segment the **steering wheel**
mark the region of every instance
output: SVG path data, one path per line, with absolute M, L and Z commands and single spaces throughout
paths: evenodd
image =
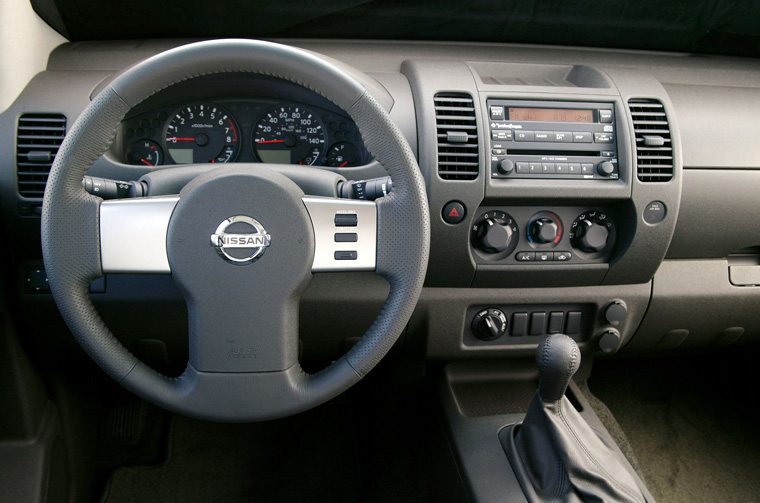
M 89 356 L 112 378 L 145 400 L 169 410 L 196 418 L 223 421 L 252 421 L 273 419 L 301 412 L 329 400 L 355 384 L 381 360 L 400 335 L 410 317 L 421 292 L 429 254 L 430 222 L 424 183 L 410 147 L 389 116 L 360 81 L 338 65 L 303 50 L 272 43 L 247 40 L 217 40 L 186 45 L 149 58 L 121 74 L 94 98 L 71 128 L 59 150 L 48 179 L 42 213 L 42 250 L 51 291 L 66 324 Z M 178 195 L 105 201 L 83 191 L 82 178 L 89 166 L 108 149 L 126 112 L 156 92 L 192 77 L 229 72 L 247 72 L 277 77 L 307 87 L 332 101 L 354 119 L 370 152 L 393 179 L 393 191 L 375 202 L 308 196 L 290 179 L 266 164 L 228 164 L 195 177 Z M 189 362 L 180 377 L 167 377 L 146 365 L 121 345 L 105 325 L 88 297 L 88 284 L 105 273 L 170 273 L 187 303 L 189 328 Z M 312 375 L 304 372 L 298 360 L 298 310 L 300 297 L 315 272 L 371 270 L 389 281 L 390 291 L 380 314 L 355 346 L 325 369 Z M 356 234 L 356 243 L 336 243 L 335 233 Z

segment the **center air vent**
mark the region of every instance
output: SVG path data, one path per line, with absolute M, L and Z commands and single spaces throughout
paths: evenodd
M 470 95 L 462 93 L 440 93 L 435 96 L 435 105 L 437 132 L 438 160 L 438 173 L 441 178 L 447 180 L 472 180 L 478 178 L 479 168 L 479 151 L 477 129 L 477 122 L 473 100 Z
M 629 106 L 632 116 L 636 141 L 637 159 L 637 171 L 638 179 L 642 182 L 666 182 L 672 179 L 674 171 L 672 143 L 669 125 L 663 105 L 659 101 L 648 99 L 630 99 Z
M 18 190 L 21 196 L 32 198 L 42 198 L 50 169 L 66 132 L 66 117 L 58 114 L 27 114 L 19 117 L 17 136 L 17 168 Z

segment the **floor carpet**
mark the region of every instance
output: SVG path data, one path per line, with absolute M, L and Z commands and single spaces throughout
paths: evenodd
M 753 400 L 758 395 L 757 351 L 650 359 L 609 360 L 596 362 L 589 383 L 591 391 L 609 407 L 629 440 L 649 489 L 659 503 L 760 502 L 760 424 Z

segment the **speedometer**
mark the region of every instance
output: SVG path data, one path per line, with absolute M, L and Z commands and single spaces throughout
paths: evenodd
M 224 163 L 235 160 L 240 150 L 239 131 L 231 115 L 221 107 L 211 103 L 200 103 L 184 106 L 175 112 L 171 117 L 165 131 L 165 141 L 167 153 L 176 164 L 203 163 Z
M 323 155 L 325 148 L 325 133 L 323 125 L 316 115 L 304 107 L 294 106 L 278 106 L 266 113 L 257 123 L 253 132 L 253 145 L 254 151 L 259 160 L 266 163 L 314 165 Z

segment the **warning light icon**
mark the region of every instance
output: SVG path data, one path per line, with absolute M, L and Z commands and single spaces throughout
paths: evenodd
M 455 218 L 460 216 L 459 212 L 458 212 L 456 207 L 454 207 L 449 213 L 449 217 Z

